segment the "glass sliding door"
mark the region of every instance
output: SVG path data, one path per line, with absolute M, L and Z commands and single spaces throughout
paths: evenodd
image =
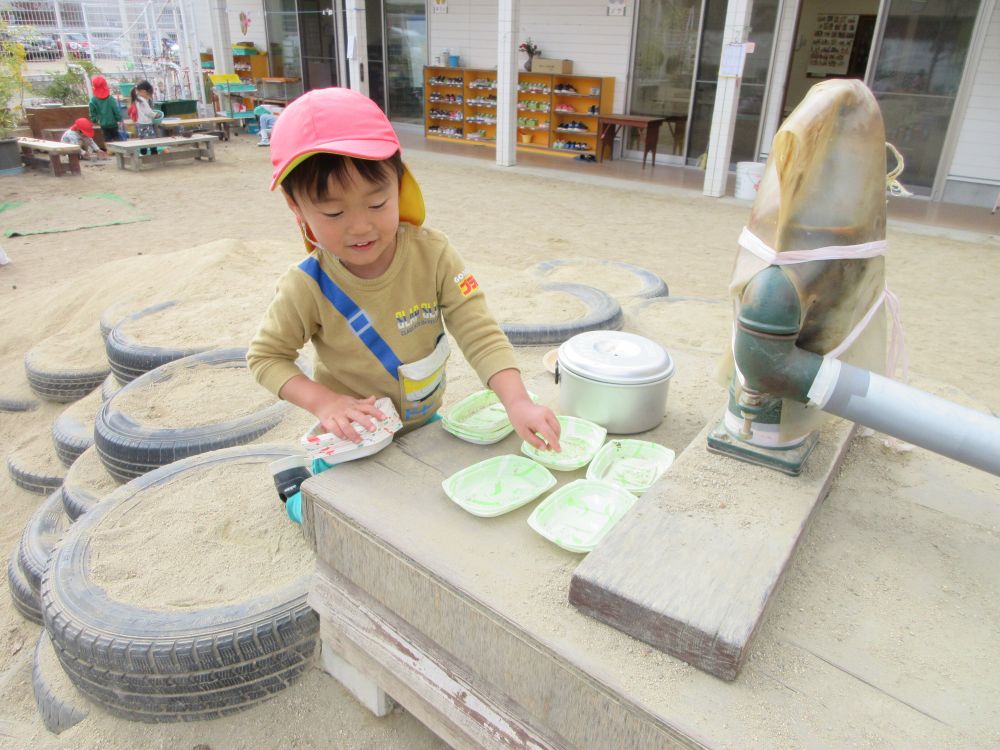
M 269 61 L 272 75 L 278 77 L 302 78 L 299 23 L 295 0 L 265 0 L 265 21 L 268 44 Z
M 427 60 L 426 48 L 427 32 L 425 3 L 412 0 L 383 0 L 366 3 L 366 22 L 369 86 L 369 94 L 383 109 L 393 121 L 423 123 L 423 68 Z
M 878 54 L 870 85 L 878 100 L 886 126 L 886 137 L 904 156 L 906 167 L 900 178 L 904 185 L 917 194 L 930 195 L 963 71 L 979 3 L 954 0 L 890 0 L 885 11 L 884 29 L 880 40 L 876 40 Z
M 303 79 L 307 90 L 339 85 L 337 31 L 336 15 L 329 13 L 333 6 L 332 0 L 297 0 L 300 23 L 300 36 Z
M 427 61 L 427 34 L 426 3 L 409 0 L 384 0 L 385 32 L 386 84 L 388 96 L 388 114 L 393 120 L 419 123 L 423 124 L 423 68 Z
M 669 117 L 667 127 L 661 128 L 661 137 L 657 147 L 657 156 L 677 154 L 680 158 L 684 155 L 685 138 L 696 59 L 701 0 L 643 0 L 638 5 L 637 33 L 630 102 L 630 114 Z M 630 129 L 630 138 L 626 149 L 641 149 L 635 133 Z
M 755 51 L 746 57 L 737 112 L 737 124 L 734 132 L 731 162 L 752 161 L 757 158 L 760 123 L 779 5 L 778 0 L 757 0 L 752 8 L 748 41 L 755 43 Z M 707 151 L 715 101 L 726 11 L 726 0 L 706 0 L 703 27 L 696 78 L 687 149 L 687 162 L 694 165 Z

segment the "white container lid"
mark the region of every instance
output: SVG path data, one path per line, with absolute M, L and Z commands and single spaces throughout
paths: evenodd
M 558 362 L 560 367 L 581 377 L 610 384 L 639 385 L 661 381 L 672 377 L 674 366 L 671 357 L 663 347 L 650 339 L 627 332 L 602 330 L 586 332 L 572 337 L 560 346 L 558 352 Z

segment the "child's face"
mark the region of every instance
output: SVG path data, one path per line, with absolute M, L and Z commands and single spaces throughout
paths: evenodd
M 384 184 L 366 182 L 352 165 L 348 165 L 349 180 L 345 186 L 331 177 L 326 196 L 320 199 L 300 192 L 294 196 L 284 193 L 288 205 L 298 218 L 306 224 L 319 244 L 338 258 L 349 271 L 360 278 L 376 278 L 386 271 L 394 258 L 399 217 L 399 187 L 394 175 Z

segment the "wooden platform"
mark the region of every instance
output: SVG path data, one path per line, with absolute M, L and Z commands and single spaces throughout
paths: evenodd
M 959 704 L 919 696 L 957 690 L 965 702 L 977 689 L 947 667 L 922 658 L 923 672 L 910 673 L 907 659 L 881 657 L 877 647 L 881 611 L 857 610 L 857 600 L 831 602 L 821 574 L 780 609 L 778 624 L 768 629 L 769 614 L 757 631 L 768 631 L 741 675 L 734 682 L 724 682 L 582 613 L 567 602 L 571 579 L 584 557 L 561 550 L 536 534 L 525 524 L 534 504 L 490 520 L 470 516 L 446 498 L 439 483 L 451 473 L 493 455 L 518 452 L 520 442 L 513 436 L 494 446 L 471 446 L 431 425 L 401 438 L 376 456 L 337 467 L 305 483 L 304 528 L 321 561 L 310 600 L 321 616 L 323 641 L 454 747 L 610 748 L 729 747 L 976 747 L 985 727 L 995 723 L 985 705 L 974 720 Z M 676 490 L 674 513 L 690 531 L 697 519 L 714 526 L 722 499 L 741 489 L 716 486 L 731 459 L 704 453 L 706 472 Z M 635 570 L 635 576 L 681 578 L 679 544 L 702 545 L 710 535 L 707 529 L 700 537 L 640 540 L 663 551 L 657 567 Z M 748 529 L 748 540 L 781 514 L 782 493 L 760 495 L 757 478 L 750 478 L 758 509 L 738 508 L 739 527 Z M 818 450 L 837 456 L 844 427 L 825 429 Z M 642 498 L 625 521 L 641 519 L 658 501 L 654 494 Z M 582 472 L 556 473 L 562 484 Z M 718 571 L 728 552 L 718 546 Z M 979 734 L 969 733 L 962 720 L 974 725 Z M 768 472 L 775 481 L 795 481 Z
M 211 162 L 215 160 L 214 146 L 217 141 L 216 136 L 203 135 L 168 137 L 111 142 L 107 144 L 108 152 L 116 157 L 118 169 L 131 169 L 138 172 L 145 165 L 162 165 L 172 161 L 193 158 L 197 160 L 206 159 Z M 139 154 L 141 149 L 160 149 L 158 153 Z
M 71 174 L 81 175 L 80 160 L 80 146 L 53 141 L 30 138 L 19 138 L 18 142 L 21 152 L 22 162 L 27 166 L 43 169 L 49 169 L 54 176 L 62 176 L 67 169 Z

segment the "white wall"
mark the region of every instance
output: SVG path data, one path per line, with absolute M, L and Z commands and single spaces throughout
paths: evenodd
M 227 0 L 227 13 L 229 20 L 230 37 L 233 43 L 251 41 L 261 50 L 267 50 L 263 0 Z M 211 18 L 211 9 L 218 0 L 192 0 L 191 5 L 198 38 L 199 52 L 207 51 L 212 47 Z M 246 36 L 240 30 L 240 13 L 245 11 L 250 15 L 251 23 Z
M 949 178 L 996 184 L 1000 184 L 1000 4 L 996 4 L 989 22 L 980 61 L 971 61 L 976 70 L 969 101 L 960 132 L 955 154 L 949 173 Z
M 574 74 L 615 77 L 614 110 L 623 111 L 627 88 L 628 62 L 631 56 L 631 39 L 635 0 L 627 0 L 625 16 L 607 16 L 607 0 L 521 0 L 520 5 L 518 42 L 529 38 L 540 47 L 542 57 L 574 60 Z M 494 69 L 497 65 L 497 28 L 498 4 L 496 0 L 449 0 L 447 14 L 429 14 L 429 39 L 428 50 L 431 60 L 444 49 L 459 55 L 461 66 Z M 521 53 L 518 63 L 523 64 L 525 57 Z

